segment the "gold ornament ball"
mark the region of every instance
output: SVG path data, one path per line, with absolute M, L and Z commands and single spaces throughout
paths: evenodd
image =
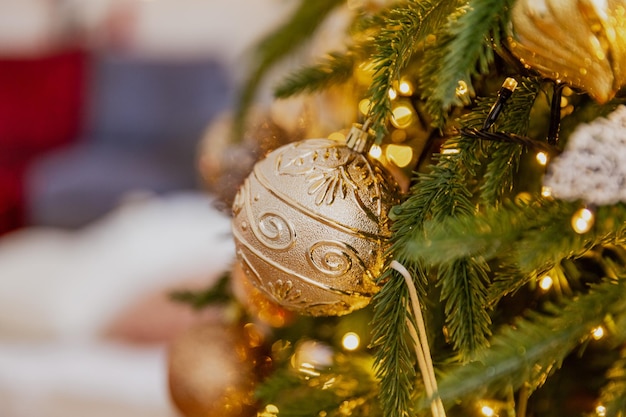
M 342 315 L 366 306 L 378 289 L 374 281 L 384 265 L 384 255 L 390 235 L 388 212 L 398 202 L 398 188 L 393 178 L 377 162 L 339 142 L 328 139 L 307 139 L 278 148 L 257 164 L 238 192 L 233 205 L 233 229 L 238 257 L 249 280 L 258 289 L 282 306 L 297 313 L 317 316 Z
M 611 99 L 626 81 L 626 0 L 608 0 L 600 2 L 589 0 L 518 0 L 513 7 L 511 15 L 512 33 L 508 43 L 511 51 L 522 63 L 549 78 L 565 82 L 585 90 L 598 102 L 603 103 Z
M 244 307 L 246 311 L 261 322 L 275 328 L 279 328 L 291 324 L 295 318 L 295 314 L 276 303 L 263 292 L 256 288 L 248 279 L 240 263 L 238 263 L 233 266 L 231 273 L 231 285 L 233 293 L 236 298 Z
M 255 363 L 259 361 L 254 348 L 250 347 L 241 331 L 232 326 L 216 323 L 201 323 L 189 328 L 174 340 L 168 350 L 168 379 L 170 398 L 178 410 L 186 417 L 233 417 L 254 416 L 256 408 L 254 391 L 257 378 L 255 374 Z

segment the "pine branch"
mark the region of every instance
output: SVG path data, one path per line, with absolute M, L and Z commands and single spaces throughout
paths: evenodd
M 359 417 L 379 414 L 379 410 L 376 403 L 377 390 L 375 381 L 371 373 L 371 358 L 366 356 L 354 355 L 343 357 L 336 355 L 334 359 L 336 363 L 329 368 L 321 370 L 309 369 L 309 375 L 303 374 L 297 369 L 288 364 L 276 371 L 257 388 L 256 396 L 266 404 L 273 404 L 278 408 L 281 416 L 290 417 L 304 417 L 317 416 L 321 413 L 330 417 L 339 417 L 349 410 L 349 415 Z
M 391 115 L 391 106 L 388 92 L 395 82 L 399 80 L 402 71 L 410 61 L 414 54 L 417 46 L 421 42 L 446 20 L 448 15 L 456 8 L 458 0 L 423 0 L 421 1 L 411 1 L 404 5 L 391 9 L 386 16 L 386 24 L 375 39 L 377 51 L 374 57 L 374 65 L 375 73 L 369 92 L 371 102 L 368 116 L 372 121 L 372 128 L 380 141 L 386 132 L 386 123 Z
M 410 260 L 424 261 L 431 265 L 441 264 L 466 257 L 481 256 L 489 260 L 497 257 L 518 268 L 522 272 L 530 272 L 545 265 L 558 263 L 561 259 L 580 255 L 593 246 L 617 241 L 623 239 L 626 219 L 626 206 L 622 204 L 599 207 L 596 213 L 596 225 L 590 232 L 581 235 L 575 232 L 570 225 L 572 217 L 581 205 L 577 203 L 565 202 L 557 200 L 547 200 L 539 198 L 531 204 L 519 203 L 510 203 L 497 208 L 486 208 L 484 212 L 477 215 L 447 218 L 439 222 L 431 220 L 424 225 L 426 239 L 415 239 L 408 241 L 400 253 Z
M 259 86 L 268 70 L 283 58 L 294 51 L 301 45 L 310 38 L 319 26 L 336 7 L 344 3 L 344 0 L 319 0 L 313 1 L 301 0 L 300 5 L 282 26 L 267 36 L 259 43 L 254 64 L 240 92 L 234 124 L 235 128 L 234 136 L 237 141 L 241 138 L 245 124 L 245 118 Z
M 454 106 L 463 106 L 469 104 L 464 98 L 474 94 L 472 78 L 478 75 L 487 73 L 489 65 L 493 62 L 494 56 L 491 34 L 497 34 L 504 23 L 503 16 L 507 16 L 506 10 L 513 4 L 513 0 L 470 0 L 467 7 L 450 17 L 449 25 L 437 34 L 437 42 L 427 49 L 424 59 L 424 64 L 419 75 L 422 85 L 426 86 L 421 98 L 426 99 L 426 108 L 437 126 L 442 127 L 446 124 L 448 110 Z M 457 95 L 457 88 L 463 82 L 469 94 Z M 495 36 L 493 41 L 499 40 Z
M 491 143 L 486 145 L 485 153 L 491 158 L 487 165 L 483 183 L 480 188 L 482 204 L 496 205 L 506 193 L 510 192 L 513 187 L 513 179 L 518 169 L 521 156 L 524 150 L 522 146 L 516 144 L 502 143 Z M 497 129 L 509 133 L 523 135 L 527 134 L 531 110 L 540 90 L 540 84 L 538 80 L 524 79 L 519 84 L 514 93 L 509 99 L 497 123 Z
M 302 93 L 319 91 L 344 82 L 348 81 L 353 74 L 355 67 L 361 62 L 363 58 L 361 54 L 357 53 L 353 49 L 343 54 L 338 52 L 331 53 L 321 62 L 315 65 L 304 68 L 294 73 L 282 80 L 280 84 L 274 89 L 274 95 L 278 98 L 285 98 Z
M 460 353 L 462 358 L 467 358 L 472 353 L 487 345 L 487 339 L 491 334 L 491 319 L 488 313 L 487 292 L 489 268 L 482 258 L 463 258 L 456 261 L 443 264 L 439 270 L 438 282 L 441 287 L 441 299 L 445 301 L 446 325 L 451 336 L 454 349 Z
M 372 341 L 371 346 L 374 350 L 375 358 L 374 365 L 377 377 L 380 381 L 380 402 L 385 416 L 392 417 L 407 417 L 411 415 L 411 399 L 416 379 L 416 374 L 413 356 L 413 351 L 407 327 L 408 290 L 402 277 L 396 271 L 391 270 L 380 278 L 385 282 L 381 289 L 373 298 L 374 310 L 374 316 L 372 320 Z
M 626 412 L 626 348 L 622 349 L 620 359 L 615 362 L 607 372 L 608 383 L 602 389 L 600 393 L 600 398 L 599 402 L 605 407 L 605 417 L 624 417 Z
M 514 326 L 507 326 L 492 339 L 490 348 L 475 356 L 475 360 L 466 365 L 455 368 L 447 372 L 439 382 L 439 394 L 444 400 L 453 401 L 472 395 L 493 396 L 510 386 L 515 390 L 527 384 L 531 391 L 542 385 L 546 378 L 561 365 L 563 359 L 591 334 L 591 329 L 602 323 L 607 314 L 626 314 L 626 282 L 623 278 L 617 281 L 608 281 L 594 287 L 589 293 L 567 301 L 559 306 L 548 307 L 546 313 L 532 313 L 525 319 L 518 320 Z M 427 404 L 423 400 L 419 408 L 426 408 Z

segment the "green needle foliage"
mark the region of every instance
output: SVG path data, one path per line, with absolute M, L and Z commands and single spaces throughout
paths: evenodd
M 605 417 L 624 417 L 626 414 L 626 349 L 622 349 L 620 357 L 612 366 L 607 373 L 608 382 L 601 391 L 600 396 L 600 402 L 606 409 Z
M 381 29 L 375 40 L 377 51 L 373 58 L 375 74 L 369 92 L 371 102 L 368 116 L 371 120 L 371 127 L 376 132 L 377 140 L 381 141 L 386 132 L 386 124 L 391 114 L 391 106 L 388 92 L 399 79 L 401 74 L 423 42 L 446 20 L 448 15 L 457 8 L 459 1 L 455 0 L 424 0 L 422 1 L 412 1 L 390 10 L 386 16 L 386 23 Z
M 565 357 L 590 337 L 592 329 L 602 323 L 607 315 L 623 316 L 626 312 L 626 284 L 623 273 L 620 280 L 609 280 L 592 288 L 588 293 L 566 301 L 561 305 L 547 306 L 542 313 L 535 312 L 529 313 L 527 318 L 517 320 L 514 326 L 506 326 L 492 339 L 490 348 L 477 354 L 470 363 L 445 372 L 439 383 L 439 394 L 445 400 L 453 401 L 468 396 L 494 396 L 511 387 L 517 389 L 526 386 L 532 391 L 540 387 L 552 373 L 560 367 Z
M 462 401 L 491 397 L 512 399 L 516 390 L 539 395 L 542 387 L 574 352 L 588 344 L 591 329 L 603 323 L 611 330 L 611 349 L 621 354 L 615 363 L 605 366 L 606 384 L 596 388 L 608 416 L 623 417 L 626 406 L 626 284 L 625 277 L 626 203 L 595 207 L 595 222 L 590 231 L 580 235 L 571 228 L 571 219 L 585 202 L 543 198 L 539 193 L 543 171 L 528 160 L 532 150 L 560 152 L 545 141 L 550 109 L 546 99 L 556 80 L 543 80 L 507 53 L 506 39 L 511 29 L 509 12 L 517 0 L 408 0 L 388 3 L 383 9 L 361 1 L 362 10 L 353 14 L 346 52 L 335 52 L 285 78 L 275 91 L 279 97 L 312 93 L 350 81 L 359 66 L 373 67 L 373 77 L 367 92 L 370 103 L 368 115 L 379 145 L 396 142 L 399 136 L 387 135 L 394 103 L 388 93 L 405 76 L 415 83 L 412 97 L 401 96 L 402 104 L 411 104 L 426 132 L 439 128 L 426 140 L 438 143 L 437 149 L 422 160 L 402 203 L 391 210 L 392 234 L 388 256 L 404 265 L 412 274 L 425 315 L 438 371 L 439 393 L 449 407 Z M 278 403 L 281 416 L 383 415 L 387 417 L 411 417 L 428 411 L 407 325 L 415 323 L 404 278 L 391 268 L 378 277 L 379 291 L 373 298 L 373 315 L 370 322 L 373 377 L 358 367 L 345 365 L 308 379 L 283 366 L 258 389 L 264 403 Z M 266 71 L 308 38 L 342 0 L 301 1 L 291 20 L 263 41 L 240 102 L 243 115 Z M 624 98 L 620 96 L 606 104 L 595 103 L 580 89 L 563 99 L 561 134 L 563 143 L 576 126 L 612 111 Z M 519 82 L 494 125 L 483 131 L 483 122 L 498 99 L 498 88 L 508 75 Z M 563 290 L 549 300 L 528 298 L 539 278 L 548 273 L 554 276 Z M 405 130 L 406 144 L 423 138 L 409 128 Z M 313 318 L 309 330 L 326 328 Z M 182 298 L 195 302 L 189 293 Z
M 345 53 L 332 52 L 326 58 L 316 65 L 305 68 L 287 77 L 275 88 L 274 93 L 277 98 L 286 98 L 297 94 L 309 92 L 315 92 L 323 89 L 327 89 L 334 85 L 344 83 L 350 79 L 354 72 L 356 66 L 362 62 L 362 56 L 353 51 Z
M 431 47 L 427 48 L 420 74 L 421 83 L 427 87 L 423 94 L 427 107 L 438 126 L 443 127 L 447 120 L 446 112 L 453 106 L 461 106 L 469 104 L 463 99 L 468 95 L 457 95 L 457 89 L 461 83 L 470 95 L 474 95 L 473 77 L 486 74 L 494 58 L 493 47 L 499 47 L 501 28 L 507 21 L 507 9 L 513 4 L 513 0 L 474 0 L 467 2 L 466 6 L 450 17 L 448 24 L 440 28 L 437 34 L 437 40 Z
M 412 415 L 411 406 L 411 399 L 417 375 L 415 368 L 412 345 L 407 326 L 408 291 L 403 277 L 393 270 L 382 277 L 386 282 L 380 292 L 376 294 L 373 301 L 375 308 L 372 323 L 372 341 L 371 345 L 375 350 L 375 363 L 376 375 L 380 382 L 380 402 L 385 415 L 391 417 L 406 417 Z

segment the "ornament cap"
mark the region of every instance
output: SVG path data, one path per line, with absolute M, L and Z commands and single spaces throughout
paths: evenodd
M 346 146 L 351 149 L 357 152 L 362 153 L 372 145 L 373 140 L 373 136 L 370 132 L 369 125 L 370 121 L 369 119 L 363 124 L 354 123 L 351 129 L 346 138 Z

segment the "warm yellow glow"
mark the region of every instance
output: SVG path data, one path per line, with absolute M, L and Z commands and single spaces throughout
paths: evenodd
M 376 159 L 380 158 L 382 154 L 382 150 L 380 146 L 378 145 L 372 145 L 369 151 L 369 155 L 374 158 Z
M 594 213 L 590 210 L 586 208 L 582 208 L 573 215 L 571 222 L 572 227 L 576 233 L 583 234 L 589 231 L 593 225 L 595 220 Z
M 468 94 L 468 87 L 466 82 L 462 80 L 459 80 L 458 83 L 456 90 L 456 95 L 459 96 L 464 96 Z
M 495 410 L 492 408 L 486 405 L 485 405 L 481 407 L 481 412 L 484 416 L 488 417 L 492 417 L 495 416 Z
M 601 326 L 595 327 L 597 328 L 592 329 L 592 336 L 594 340 L 599 340 L 603 337 L 604 337 L 605 332 L 603 327 Z
M 546 186 L 542 186 L 541 191 L 541 195 L 546 198 L 548 198 L 552 196 L 552 191 L 551 187 Z
M 277 406 L 273 404 L 269 404 L 265 406 L 265 407 L 262 411 L 258 412 L 257 416 L 260 417 L 274 417 L 278 416 L 279 412 L 279 410 Z
M 596 414 L 600 417 L 605 417 L 606 415 L 606 407 L 602 405 L 598 405 L 595 409 Z
M 393 117 L 391 119 L 392 124 L 396 127 L 403 129 L 409 127 L 413 123 L 414 119 L 414 112 L 412 108 L 406 105 L 398 105 L 393 108 L 392 113 Z
M 348 332 L 343 336 L 342 341 L 342 345 L 345 350 L 352 351 L 356 350 L 360 345 L 360 338 L 356 333 L 352 332 Z
M 390 88 L 388 92 L 388 95 L 391 100 L 393 100 L 397 98 L 397 93 L 395 89 L 391 88 Z
M 328 139 L 339 142 L 345 142 L 346 138 L 345 134 L 341 132 L 332 132 L 328 137 Z
M 407 138 L 407 134 L 405 130 L 401 129 L 396 129 L 391 132 L 391 141 L 395 143 L 405 142 Z
M 548 156 L 546 153 L 542 152 L 538 152 L 536 155 L 536 159 L 539 163 L 540 165 L 544 166 L 547 164 L 548 160 Z
M 399 85 L 398 88 L 399 92 L 403 95 L 408 96 L 412 94 L 413 92 L 413 88 L 412 84 L 408 81 L 404 80 L 402 80 Z
M 397 166 L 401 168 L 408 166 L 411 162 L 413 157 L 413 152 L 412 148 L 408 146 L 391 144 L 386 147 L 385 154 L 388 160 L 392 162 Z
M 364 115 L 367 115 L 369 111 L 370 104 L 370 100 L 368 99 L 362 99 L 358 104 L 358 108 L 360 112 Z
M 547 291 L 553 286 L 553 278 L 548 275 L 544 275 L 546 276 L 542 277 L 539 283 L 539 286 L 542 290 Z
M 461 153 L 459 152 L 461 151 L 457 148 L 445 148 L 447 149 L 443 149 L 441 153 L 444 155 L 448 155 Z

